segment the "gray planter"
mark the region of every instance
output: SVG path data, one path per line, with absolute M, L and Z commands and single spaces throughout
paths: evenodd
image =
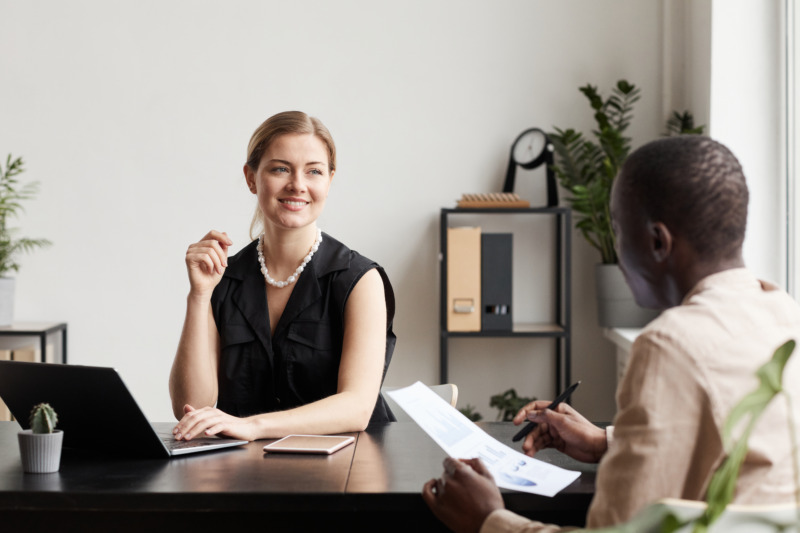
M 0 277 L 0 326 L 8 326 L 13 323 L 14 307 L 15 278 Z
M 642 308 L 638 306 L 619 266 L 615 264 L 596 264 L 595 272 L 598 318 L 598 324 L 602 327 L 643 327 L 658 315 L 659 311 Z
M 18 433 L 18 439 L 23 470 L 29 473 L 51 473 L 59 471 L 63 437 L 63 431 L 57 429 L 52 433 L 44 433 L 40 434 L 34 433 L 30 430 L 23 430 Z

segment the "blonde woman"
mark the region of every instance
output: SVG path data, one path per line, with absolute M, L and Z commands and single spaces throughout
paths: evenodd
M 173 431 L 175 438 L 188 440 L 199 435 L 220 435 L 249 440 L 280 437 L 293 433 L 324 434 L 364 430 L 369 422 L 395 420 L 379 392 L 396 343 L 392 327 L 395 304 L 392 286 L 382 267 L 339 242 L 316 227 L 336 171 L 336 152 L 332 137 L 320 120 L 293 110 L 275 115 L 259 126 L 250 140 L 244 173 L 249 191 L 256 196 L 258 205 L 251 226 L 252 242 L 230 258 L 227 251 L 233 244 L 225 232 L 213 230 L 187 249 L 185 260 L 190 281 L 185 322 L 169 380 L 173 411 L 179 421 Z

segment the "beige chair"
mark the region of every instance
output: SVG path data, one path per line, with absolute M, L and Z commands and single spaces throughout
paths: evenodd
M 458 396 L 458 387 L 454 384 L 450 383 L 446 384 L 428 386 L 435 392 L 452 406 L 456 408 Z M 403 421 L 413 421 L 400 406 L 385 392 L 402 387 L 381 387 L 381 394 L 389 406 L 398 422 Z
M 800 533 L 800 517 L 797 507 L 793 504 L 759 505 L 745 505 L 729 504 L 719 518 L 711 524 L 708 533 Z M 660 533 L 665 519 L 668 515 L 673 515 L 682 521 L 692 520 L 701 516 L 706 507 L 706 503 L 679 499 L 665 499 L 645 508 L 628 522 L 607 528 L 586 531 L 597 533 Z M 677 530 L 676 533 L 693 533 L 693 524 Z

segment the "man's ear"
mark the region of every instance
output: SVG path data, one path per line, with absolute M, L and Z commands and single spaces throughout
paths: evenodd
M 255 172 L 251 169 L 249 165 L 245 164 L 243 170 L 246 180 L 249 189 L 251 193 L 256 194 L 257 192 L 255 181 Z
M 649 234 L 651 245 L 651 250 L 654 260 L 659 263 L 663 262 L 672 254 L 673 248 L 673 236 L 667 227 L 661 222 L 649 223 Z

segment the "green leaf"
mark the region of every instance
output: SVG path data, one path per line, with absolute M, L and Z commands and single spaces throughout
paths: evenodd
M 14 177 L 23 172 L 24 164 L 21 157 L 14 158 L 10 153 L 6 159 L 5 170 L 0 165 L 0 276 L 11 271 L 18 271 L 19 267 L 15 259 L 16 254 L 22 252 L 29 252 L 36 248 L 47 246 L 51 243 L 45 239 L 12 238 L 15 232 L 13 228 L 8 228 L 8 220 L 19 217 L 24 210 L 22 202 L 32 200 L 38 192 L 39 182 L 33 182 L 22 184 Z

